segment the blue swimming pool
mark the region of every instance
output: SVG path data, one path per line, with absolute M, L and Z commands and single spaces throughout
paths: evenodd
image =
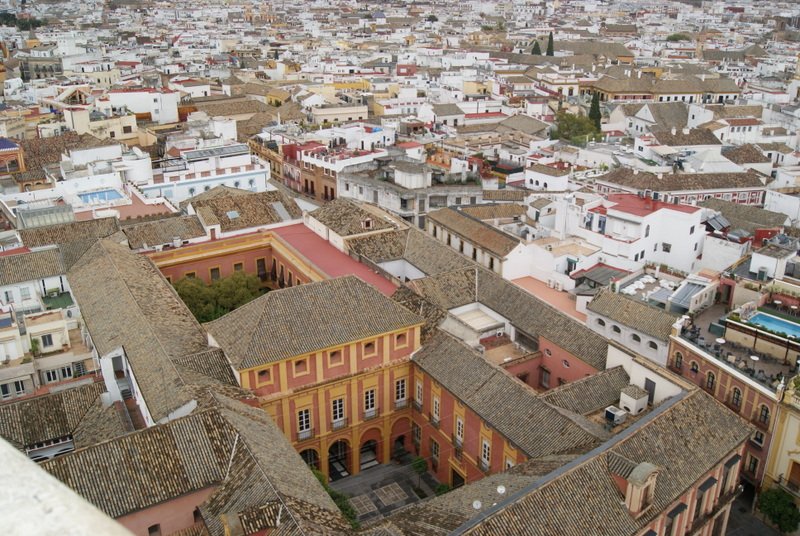
M 108 202 L 123 198 L 122 196 L 117 190 L 111 189 L 106 190 L 102 190 L 79 194 L 78 195 L 83 202 L 88 204 L 94 202 Z
M 800 340 L 800 325 L 765 313 L 758 312 L 749 319 L 750 323 L 759 325 L 771 331 L 785 333 L 794 337 Z

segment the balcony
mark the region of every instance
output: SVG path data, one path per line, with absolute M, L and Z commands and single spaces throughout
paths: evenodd
M 379 415 L 379 410 L 376 408 L 371 408 L 373 409 L 368 409 L 364 411 L 364 413 L 363 420 L 367 421 L 378 417 Z
M 711 511 L 704 513 L 694 520 L 686 532 L 686 534 L 693 535 L 697 535 L 703 532 L 709 523 L 716 519 L 721 510 L 728 505 L 733 502 L 736 497 L 741 493 L 742 487 L 738 486 L 731 491 L 719 497 L 719 498 Z
M 431 425 L 438 429 L 440 425 L 440 421 L 438 416 L 435 416 L 431 413 L 429 413 L 429 420 Z
M 478 466 L 481 471 L 485 473 L 488 473 L 490 469 L 490 463 L 487 461 L 481 458 L 478 463 Z
M 796 497 L 800 497 L 800 482 L 796 482 L 791 480 L 786 480 L 783 474 L 778 477 L 778 484 L 787 491 Z
M 769 430 L 769 422 L 770 424 L 769 417 L 765 420 L 760 417 L 760 415 L 755 415 L 750 421 L 759 428 L 765 431 Z
M 314 437 L 314 432 L 312 428 L 310 428 L 306 430 L 302 430 L 298 431 L 297 436 L 297 440 L 299 441 L 303 441 L 311 439 Z
M 412 405 L 413 403 L 413 407 L 416 411 L 421 412 L 423 407 L 422 403 L 416 400 L 413 400 Z
M 394 405 L 395 409 L 397 410 L 406 408 L 408 406 L 408 402 L 405 398 L 401 400 L 395 400 Z
M 347 425 L 347 419 L 348 418 L 345 417 L 331 421 L 331 430 L 335 431 L 340 430 L 346 427 Z

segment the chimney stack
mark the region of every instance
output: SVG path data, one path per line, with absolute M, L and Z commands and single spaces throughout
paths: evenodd
M 672 135 L 676 135 L 677 134 L 677 130 L 676 127 L 672 127 L 671 132 Z
M 688 135 L 690 132 L 690 128 L 686 127 L 685 126 L 682 130 L 682 132 L 684 135 Z

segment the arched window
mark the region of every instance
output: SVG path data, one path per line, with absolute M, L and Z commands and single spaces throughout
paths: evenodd
M 697 362 L 693 361 L 692 360 L 690 367 L 691 372 L 693 373 L 697 373 L 699 370 L 699 366 Z
M 714 388 L 715 384 L 715 376 L 713 372 L 708 372 L 707 376 L 706 385 L 707 389 L 711 390 Z
M 735 387 L 734 386 L 732 393 L 730 401 L 732 406 L 736 407 L 734 408 L 739 408 L 741 405 L 741 390 Z
M 682 367 L 682 363 L 683 357 L 681 353 L 680 352 L 676 352 L 674 357 L 674 361 L 673 362 L 674 368 L 679 369 Z
M 650 341 L 648 344 L 648 346 L 652 349 L 656 350 L 658 349 L 658 345 L 654 341 Z
M 765 405 L 761 405 L 759 412 L 758 422 L 764 424 L 769 424 L 770 414 L 769 408 Z
M 631 338 L 633 341 L 638 343 L 641 342 L 641 338 L 637 333 L 636 335 L 635 333 L 631 335 Z
M 597 325 L 601 326 L 605 326 L 606 324 L 604 320 L 600 318 L 599 317 L 596 321 Z
M 613 325 L 612 327 L 612 331 L 619 334 L 621 331 L 620 327 L 616 325 Z

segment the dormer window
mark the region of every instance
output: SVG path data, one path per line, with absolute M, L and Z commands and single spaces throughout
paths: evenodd
M 371 218 L 367 218 L 361 222 L 362 224 L 362 228 L 366 230 L 372 229 L 373 225 L 373 222 Z

